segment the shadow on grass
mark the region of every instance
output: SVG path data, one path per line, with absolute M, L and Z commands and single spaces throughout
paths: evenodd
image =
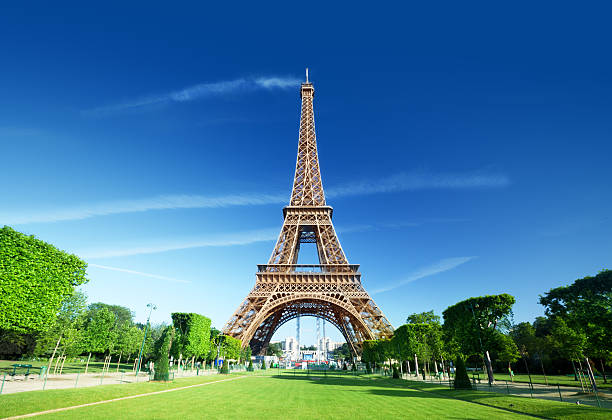
M 299 375 L 284 374 L 271 377 L 275 379 L 284 380 L 305 381 L 324 386 L 346 386 L 375 388 L 364 391 L 371 394 L 396 398 L 419 398 L 452 399 L 494 408 L 515 413 L 543 418 L 559 418 L 570 419 L 574 418 L 605 419 L 612 418 L 612 410 L 595 408 L 590 406 L 559 402 L 541 399 L 533 399 L 521 396 L 507 395 L 483 391 L 453 390 L 443 386 L 388 378 L 345 375 Z

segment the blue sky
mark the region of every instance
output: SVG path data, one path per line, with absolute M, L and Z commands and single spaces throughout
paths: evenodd
M 306 66 L 315 85 L 315 115 L 323 180 L 342 245 L 351 263 L 360 264 L 364 284 L 393 325 L 401 325 L 408 314 L 433 309 L 437 312 L 469 296 L 506 292 L 516 296 L 515 321 L 525 321 L 543 313 L 537 295 L 610 266 L 612 244 L 610 152 L 612 98 L 609 10 L 605 3 L 521 2 L 508 4 L 440 2 L 434 5 L 337 7 L 324 3 L 229 6 L 157 3 L 51 4 L 39 2 L 24 10 L 17 4 L 0 6 L 0 112 L 1 178 L 0 221 L 82 257 L 89 263 L 89 299 L 128 306 L 143 321 L 147 302 L 157 303 L 153 321 L 167 321 L 172 311 L 194 311 L 210 317 L 220 329 L 254 284 L 256 264 L 266 263 L 283 220 L 281 209 L 289 200 L 297 146 L 300 84 Z M 304 322 L 304 342 L 313 341 L 314 320 Z M 294 335 L 294 324 L 286 324 L 276 336 Z M 315 262 L 307 249 L 301 262 Z

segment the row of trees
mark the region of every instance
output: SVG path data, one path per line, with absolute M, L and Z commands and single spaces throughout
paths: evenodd
M 87 297 L 75 288 L 88 281 L 86 274 L 87 264 L 82 260 L 32 236 L 25 235 L 5 226 L 0 231 L 0 358 L 18 358 L 31 356 L 48 357 L 60 356 L 73 357 L 111 357 L 126 361 L 137 357 L 143 346 L 143 360 L 160 360 L 172 357 L 178 360 L 211 361 L 219 357 L 226 359 L 243 360 L 250 359 L 250 348 L 242 349 L 240 341 L 220 334 L 218 330 L 212 328 L 210 319 L 196 313 L 172 313 L 172 325 L 150 326 L 134 322 L 133 313 L 126 307 L 101 303 L 87 304 Z
M 598 366 L 606 382 L 605 371 L 612 361 L 612 271 L 606 269 L 595 276 L 577 280 L 571 285 L 553 289 L 540 297 L 540 302 L 545 308 L 546 317 L 539 317 L 532 323 L 512 324 L 512 308 L 515 298 L 507 294 L 469 298 L 449 307 L 443 313 L 443 323 L 433 311 L 409 316 L 406 324 L 398 328 L 391 339 L 365 341 L 363 348 L 362 361 L 372 364 L 380 364 L 393 359 L 402 362 L 400 368 L 410 372 L 411 368 L 435 372 L 448 366 L 446 361 L 460 359 L 483 366 L 487 373 L 489 381 L 494 382 L 494 370 L 510 370 L 513 362 L 522 361 L 514 365 L 514 369 L 529 371 L 535 368 L 545 374 L 547 370 L 557 373 L 576 372 L 576 363 L 588 373 L 594 386 L 593 373 Z

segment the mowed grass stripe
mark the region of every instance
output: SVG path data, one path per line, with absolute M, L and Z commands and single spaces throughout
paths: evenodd
M 25 418 L 50 414 L 55 414 L 59 412 L 104 404 L 126 400 L 150 396 L 177 391 L 214 384 L 221 382 L 231 381 L 244 378 L 244 376 L 228 378 L 215 381 L 191 385 L 175 388 L 151 392 L 149 393 L 133 395 L 107 400 L 99 401 L 73 406 L 58 408 L 38 412 L 19 415 L 7 418 L 9 420 Z
M 147 393 L 162 390 L 178 388 L 184 386 L 219 380 L 219 375 L 208 375 L 182 378 L 178 378 L 171 382 L 166 383 L 158 382 L 143 382 L 128 384 L 113 384 L 80 388 L 54 389 L 5 394 L 0 396 L 0 418 L 2 418 L 57 408 L 73 406 L 87 403 L 112 399 L 127 396 Z M 235 376 L 240 374 L 233 374 L 229 376 Z
M 477 405 L 464 401 L 445 398 L 410 388 L 393 386 L 387 381 L 327 378 L 255 377 L 250 376 L 240 381 L 216 383 L 214 387 L 200 388 L 182 388 L 180 393 L 161 393 L 144 398 L 116 401 L 112 404 L 87 406 L 73 410 L 53 413 L 46 416 L 54 418 L 77 418 L 98 419 L 115 418 L 146 419 L 179 418 L 183 419 L 218 418 L 254 418 L 277 419 L 294 418 L 357 419 L 396 418 L 427 419 L 437 418 L 460 419 L 509 419 L 526 417 L 498 409 Z

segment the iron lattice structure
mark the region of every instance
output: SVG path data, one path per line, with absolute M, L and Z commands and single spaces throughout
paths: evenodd
M 313 109 L 314 87 L 307 81 L 301 85 L 301 112 L 297 161 L 290 205 L 283 209 L 284 223 L 268 264 L 258 266 L 255 286 L 224 327 L 223 332 L 242 340 L 243 346 L 250 344 L 253 354 L 263 354 L 276 330 L 287 321 L 302 316 L 315 316 L 331 323 L 340 330 L 354 355 L 360 354 L 363 340 L 391 337 L 393 328 L 361 284 L 361 277 L 358 265 L 349 264 L 339 241 L 332 222 L 332 208 L 326 204 L 318 158 Z M 298 255 L 302 243 L 315 243 L 319 260 L 318 265 L 297 265 Z

